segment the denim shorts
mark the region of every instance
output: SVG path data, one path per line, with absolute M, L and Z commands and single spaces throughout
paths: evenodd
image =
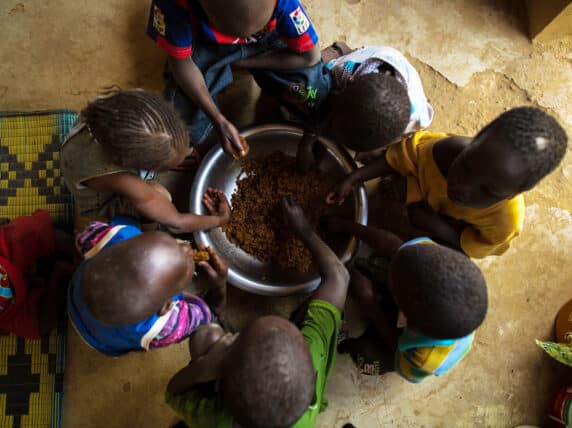
M 262 69 L 250 70 L 255 80 L 264 92 L 275 98 L 291 112 L 310 125 L 317 123 L 320 106 L 328 95 L 331 85 L 330 74 L 321 60 L 316 65 L 300 69 L 283 71 Z M 231 67 L 233 62 L 273 50 L 283 49 L 287 47 L 274 30 L 257 42 L 249 44 L 219 44 L 210 42 L 194 41 L 193 46 L 192 60 L 202 72 L 209 92 L 217 104 L 216 95 L 233 82 Z M 192 144 L 199 147 L 205 140 L 213 129 L 211 121 L 178 86 L 172 74 L 166 65 L 164 75 L 166 85 L 165 96 L 175 107 L 189 126 Z

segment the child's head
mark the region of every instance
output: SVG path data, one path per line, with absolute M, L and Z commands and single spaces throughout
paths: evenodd
M 239 37 L 247 37 L 257 33 L 263 29 L 270 20 L 275 8 L 276 0 L 199 0 L 200 3 L 209 20 L 217 30 L 223 33 Z
M 370 73 L 357 78 L 338 93 L 332 94 L 330 123 L 334 137 L 337 142 L 357 151 L 367 151 L 386 146 L 402 136 L 407 126 L 410 116 L 410 101 L 406 89 L 395 77 L 381 73 Z
M 485 280 L 479 268 L 466 256 L 459 252 L 443 246 L 431 244 L 416 244 L 401 248 L 394 257 L 390 266 L 389 285 L 397 304 L 407 319 L 408 326 L 428 337 L 439 339 L 450 339 L 463 337 L 472 332 L 481 324 L 485 317 L 487 309 L 487 292 Z
M 273 316 L 260 317 L 242 331 L 232 346 L 225 361 L 220 385 L 226 407 L 241 426 L 252 428 L 288 428 L 297 421 L 312 402 L 315 389 L 315 372 L 310 355 L 302 335 L 295 325 L 285 319 Z
M 169 309 L 172 297 L 182 291 L 189 283 L 195 270 L 191 247 L 187 244 L 179 243 L 172 236 L 159 232 L 148 232 L 118 243 L 101 251 L 88 262 L 81 278 L 81 290 L 90 312 L 100 321 L 113 326 L 122 326 L 137 323 L 155 314 L 163 315 Z
M 468 147 L 456 157 L 449 169 L 447 178 L 449 198 L 460 205 L 476 208 L 482 208 L 513 197 L 532 188 L 544 177 L 556 168 L 564 156 L 567 148 L 567 137 L 565 132 L 555 119 L 538 109 L 529 107 L 520 107 L 505 112 L 480 131 Z
M 115 91 L 110 96 L 98 98 L 90 103 L 82 110 L 81 115 L 94 137 L 114 164 L 127 168 L 155 170 L 164 170 L 178 165 L 189 153 L 189 147 L 190 141 L 187 127 L 173 107 L 160 96 L 143 90 L 136 89 Z

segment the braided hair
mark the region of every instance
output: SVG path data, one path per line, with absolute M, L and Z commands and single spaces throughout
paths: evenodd
M 173 166 L 173 162 L 189 147 L 190 141 L 187 127 L 173 107 L 160 96 L 150 92 L 138 89 L 131 90 L 113 90 L 108 96 L 98 98 L 90 103 L 82 110 L 81 115 L 93 136 L 113 163 L 122 167 L 129 168 L 157 170 L 163 170 Z

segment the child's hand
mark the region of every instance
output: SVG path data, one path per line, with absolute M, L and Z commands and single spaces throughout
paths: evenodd
M 216 129 L 219 135 L 221 145 L 224 151 L 235 159 L 238 159 L 244 156 L 248 153 L 248 146 L 245 147 L 241 141 L 239 132 L 233 124 L 224 118 L 223 120 L 216 124 Z
M 330 190 L 326 196 L 326 203 L 331 205 L 332 204 L 336 204 L 341 205 L 353 190 L 353 186 L 348 180 L 344 179 Z
M 214 288 L 218 289 L 225 288 L 228 275 L 228 263 L 219 256 L 212 248 L 201 245 L 199 250 L 208 252 L 210 257 L 208 261 L 199 261 L 197 265 L 203 268 Z
M 226 197 L 223 192 L 217 189 L 209 187 L 203 197 L 203 202 L 209 211 L 210 215 L 219 217 L 221 226 L 229 222 L 231 213 L 230 205 Z
M 286 197 L 281 198 L 281 204 L 283 216 L 286 223 L 291 229 L 299 235 L 303 236 L 312 233 L 311 227 L 301 207 Z

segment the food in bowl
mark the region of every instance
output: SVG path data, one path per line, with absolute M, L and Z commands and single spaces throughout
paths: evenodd
M 243 172 L 237 179 L 237 188 L 231 198 L 231 221 L 222 228 L 228 239 L 243 250 L 262 261 L 275 263 L 282 268 L 304 273 L 309 271 L 312 265 L 311 254 L 300 240 L 291 232 L 283 221 L 280 204 L 281 198 L 285 196 L 290 198 L 302 207 L 312 227 L 316 228 L 320 218 L 326 208 L 324 197 L 327 191 L 335 182 L 333 178 L 317 171 L 311 171 L 305 174 L 296 171 L 295 158 L 280 152 L 275 152 L 259 159 L 245 159 L 241 161 Z

